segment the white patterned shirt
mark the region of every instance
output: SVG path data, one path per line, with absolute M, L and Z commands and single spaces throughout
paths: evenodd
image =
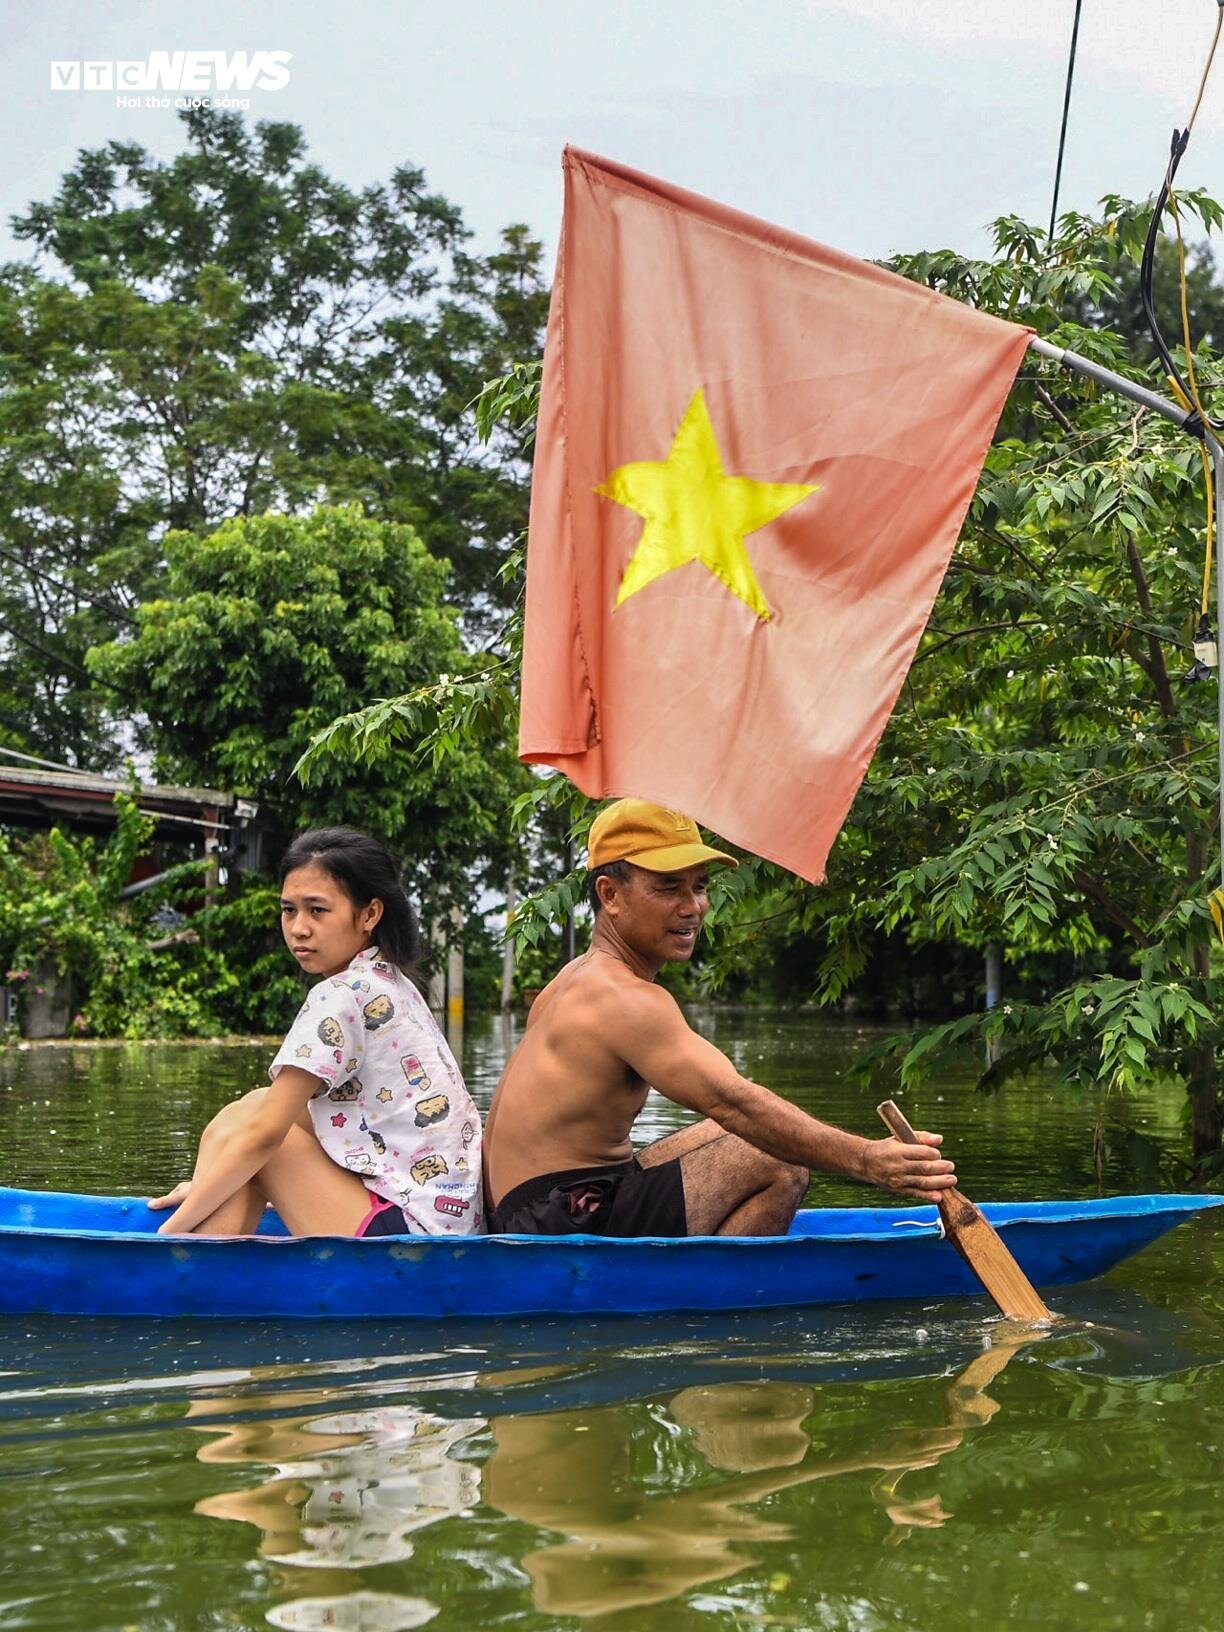
M 317 1138 L 331 1159 L 360 1177 L 368 1190 L 401 1207 L 412 1234 L 465 1235 L 482 1231 L 481 1121 L 444 1037 L 426 1003 L 411 981 L 373 947 L 361 951 L 345 971 L 314 984 L 270 1068 L 272 1079 L 283 1066 L 295 1066 L 322 1080 L 308 1106 Z

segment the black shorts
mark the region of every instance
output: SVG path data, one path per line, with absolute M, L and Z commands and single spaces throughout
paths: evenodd
M 356 1236 L 361 1239 L 392 1235 L 412 1234 L 402 1209 L 372 1191 L 370 1195 L 371 1208 L 357 1229 Z
M 608 1166 L 584 1168 L 537 1176 L 508 1191 L 489 1215 L 488 1228 L 490 1234 L 570 1235 L 588 1234 L 612 1237 L 687 1236 L 687 1226 L 682 1175 L 679 1160 L 644 1168 L 635 1159 Z

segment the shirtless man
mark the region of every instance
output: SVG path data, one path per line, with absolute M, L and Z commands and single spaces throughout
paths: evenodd
M 918 1146 L 849 1134 L 817 1120 L 736 1071 L 724 1054 L 690 1029 L 673 997 L 654 980 L 663 963 L 689 960 L 708 908 L 707 877 L 711 865 L 737 866 L 733 858 L 706 846 L 693 820 L 639 799 L 622 799 L 599 813 L 589 837 L 590 894 L 596 915 L 589 951 L 561 971 L 534 1002 L 524 1036 L 509 1060 L 493 1099 L 485 1135 L 485 1181 L 490 1233 L 645 1235 L 785 1235 L 805 1192 L 811 1167 L 856 1178 L 893 1192 L 930 1201 L 955 1182 L 954 1165 L 939 1154 L 940 1136 L 923 1133 Z M 629 1134 L 651 1088 L 706 1118 L 634 1153 Z

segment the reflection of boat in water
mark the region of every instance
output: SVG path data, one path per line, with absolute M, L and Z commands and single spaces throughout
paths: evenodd
M 170 1323 L 99 1319 L 69 1324 L 42 1318 L 0 1321 L 0 1340 L 10 1368 L 0 1382 L 0 1421 L 40 1417 L 53 1408 L 59 1419 L 204 1395 L 231 1396 L 259 1377 L 258 1398 L 249 1404 L 266 1418 L 295 1411 L 295 1396 L 307 1387 L 354 1408 L 387 1398 L 418 1400 L 443 1417 L 535 1413 L 623 1403 L 714 1382 L 768 1379 L 814 1385 L 930 1379 L 953 1374 L 1002 1322 L 984 1319 L 979 1304 L 952 1302 L 942 1305 L 890 1304 L 701 1315 L 606 1317 L 596 1321 L 556 1317 L 448 1322 L 445 1328 L 287 1321 Z M 1125 1285 L 1103 1283 L 1069 1292 L 1059 1299 L 1057 1336 L 1039 1350 L 1042 1366 L 1117 1379 L 1153 1378 L 1219 1362 L 1196 1326 Z
M 278 1395 L 279 1407 L 332 1406 L 318 1413 L 255 1419 L 244 1414 L 261 1403 L 256 1389 L 261 1379 L 253 1375 L 251 1393 L 205 1394 L 192 1398 L 186 1413 L 192 1427 L 209 1436 L 196 1455 L 208 1467 L 272 1466 L 272 1478 L 205 1496 L 194 1505 L 198 1516 L 250 1524 L 261 1533 L 260 1556 L 286 1568 L 287 1581 L 302 1571 L 318 1572 L 321 1586 L 341 1585 L 349 1589 L 338 1595 L 304 1596 L 277 1605 L 266 1617 L 272 1625 L 301 1632 L 337 1627 L 400 1632 L 433 1619 L 438 1606 L 425 1597 L 351 1590 L 352 1571 L 403 1563 L 414 1556 L 413 1535 L 445 1519 L 469 1513 L 480 1498 L 480 1468 L 450 1453 L 486 1426 L 482 1418 L 443 1418 L 417 1406 L 387 1405 L 335 1410 L 337 1391 L 321 1387 Z
M 364 1590 L 336 1596 L 297 1599 L 278 1605 L 267 1613 L 266 1619 L 269 1624 L 286 1632 L 408 1632 L 429 1622 L 438 1612 L 438 1606 L 426 1600 L 395 1594 Z
M 0 1314 L 251 1317 L 372 1319 L 758 1309 L 881 1300 L 982 1295 L 975 1275 L 943 1239 L 934 1207 L 804 1209 L 786 1237 L 623 1240 L 589 1237 L 290 1238 L 270 1215 L 257 1238 L 158 1237 L 160 1218 L 139 1199 L 0 1189 Z M 1082 1201 L 984 1204 L 983 1209 L 1034 1284 L 1054 1288 L 1095 1277 L 1201 1209 L 1224 1203 L 1222 1196 L 1141 1196 Z
M 116 1432 L 140 1461 L 141 1436 L 193 1440 L 201 1464 L 187 1482 L 207 1551 L 247 1557 L 279 1599 L 268 1620 L 287 1629 L 423 1625 L 433 1602 L 456 1614 L 460 1581 L 468 1626 L 499 1619 L 507 1607 L 554 1627 L 598 1590 L 600 1632 L 641 1627 L 646 1602 L 668 1603 L 667 1625 L 698 1629 L 706 1596 L 745 1592 L 744 1570 L 784 1576 L 797 1548 L 834 1550 L 847 1525 L 867 1548 L 901 1542 L 903 1560 L 926 1529 L 944 1527 L 940 1547 L 955 1543 L 1011 1456 L 1034 1474 L 1050 1441 L 1040 1438 L 1040 1411 L 1056 1398 L 1072 1409 L 1108 1398 L 1123 1412 L 1135 1391 L 1114 1386 L 1218 1363 L 1210 1332 L 1114 1282 L 1067 1295 L 1059 1312 L 1070 1318 L 1039 1342 L 1005 1355 L 1010 1328 L 972 1304 L 864 1306 L 723 1316 L 458 1322 L 440 1327 L 245 1322 L 5 1321 L 0 1330 L 10 1371 L 0 1392 L 0 1416 L 40 1415 L 95 1460 L 91 1439 Z M 9 1435 L 36 1438 L 40 1425 L 12 1420 Z M 772 1607 L 785 1625 L 787 1588 Z
M 937 1495 L 912 1499 L 898 1488 L 903 1475 L 932 1467 L 961 1446 L 967 1434 L 988 1424 L 1000 1407 L 985 1391 L 1015 1354 L 1045 1335 L 1012 1330 L 947 1382 L 934 1425 L 877 1430 L 851 1449 L 816 1447 L 806 1426 L 815 1405 L 813 1389 L 789 1382 L 722 1383 L 683 1389 L 666 1403 L 660 1437 L 684 1435 L 688 1456 L 672 1455 L 679 1471 L 672 1477 L 643 1477 L 642 1429 L 623 1407 L 493 1419 L 495 1448 L 484 1468 L 484 1501 L 507 1515 L 567 1538 L 535 1549 L 524 1558 L 537 1608 L 554 1615 L 603 1616 L 656 1604 L 739 1573 L 754 1562 L 752 1544 L 791 1539 L 790 1524 L 759 1510 L 759 1504 L 788 1490 L 830 1479 L 875 1475 L 868 1486 L 874 1503 L 892 1525 L 891 1539 L 902 1540 L 915 1528 L 934 1528 L 950 1520 Z
M 533 1529 L 523 1561 L 538 1609 L 552 1615 L 602 1616 L 655 1604 L 738 1574 L 754 1562 L 753 1547 L 790 1540 L 791 1526 L 760 1505 L 785 1491 L 831 1479 L 860 1476 L 895 1539 L 950 1520 L 937 1494 L 911 1497 L 897 1488 L 905 1474 L 934 1467 L 999 1410 L 985 1390 L 1019 1349 L 1041 1340 L 1044 1334 L 1004 1327 L 994 1345 L 976 1356 L 935 1397 L 931 1426 L 879 1426 L 860 1444 L 815 1446 L 809 1427 L 816 1390 L 790 1381 L 715 1382 L 691 1386 L 654 1402 L 447 1421 L 414 1405 L 256 1420 L 243 1416 L 260 1396 L 244 1392 L 192 1401 L 190 1424 L 211 1437 L 197 1455 L 208 1466 L 274 1465 L 274 1476 L 260 1484 L 208 1496 L 195 1505 L 201 1516 L 249 1522 L 261 1531 L 260 1554 L 278 1564 L 332 1571 L 401 1563 L 413 1556 L 413 1536 L 441 1521 L 482 1506 Z M 349 1624 L 301 1618 L 327 1610 L 328 1600 L 307 1598 L 279 1610 L 276 1626 Z M 299 1392 L 286 1398 L 296 1406 L 324 1401 Z M 214 1430 L 213 1418 L 238 1417 Z

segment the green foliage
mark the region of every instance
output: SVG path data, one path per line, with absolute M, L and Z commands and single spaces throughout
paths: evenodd
M 548 943 L 555 925 L 568 916 L 583 903 L 586 893 L 586 870 L 576 869 L 549 884 L 525 899 L 516 912 L 511 929 L 517 943 L 523 948 L 538 948 Z
M 470 403 L 484 379 L 537 348 L 546 305 L 538 243 L 520 226 L 508 228 L 494 255 L 471 256 L 459 210 L 427 189 L 420 170 L 401 165 L 386 183 L 353 190 L 312 163 L 300 129 L 269 122 L 249 128 L 238 114 L 198 109 L 183 115 L 186 149 L 162 162 L 131 141 L 81 153 L 52 199 L 31 205 L 14 228 L 35 250 L 38 264 L 0 267 L 0 491 L 0 698 L 11 697 L 18 746 L 101 769 L 116 758 L 114 721 L 140 714 L 140 695 L 87 683 L 85 651 L 123 633 L 138 601 L 158 592 L 166 530 L 210 531 L 228 518 L 354 502 L 375 517 L 414 526 L 454 568 L 453 589 L 470 604 L 469 620 L 498 618 L 500 553 L 526 521 L 522 436 L 506 427 L 487 449 L 476 440 Z
M 139 1038 L 280 1032 L 300 1001 L 303 980 L 286 953 L 278 928 L 279 891 L 269 880 L 248 879 L 210 906 L 201 906 L 204 862 L 192 861 L 170 868 L 158 889 L 120 900 L 136 863 L 148 852 L 154 821 L 139 811 L 133 791 L 116 795 L 116 829 L 104 843 L 56 830 L 17 838 L 0 831 L 0 971 L 25 997 L 50 966 L 69 979 L 75 1011 L 71 1028 L 75 1035 Z M 162 903 L 176 903 L 190 914 L 186 931 L 169 936 L 151 922 L 152 915 Z
M 448 568 L 430 556 L 409 526 L 371 521 L 353 505 L 300 518 L 273 515 L 227 522 L 207 537 L 181 532 L 167 536 L 164 594 L 139 606 L 134 635 L 91 652 L 90 666 L 108 682 L 143 696 L 160 772 L 170 779 L 217 786 L 260 800 L 282 836 L 307 825 L 346 821 L 372 832 L 409 858 L 434 890 L 466 896 L 468 871 L 503 846 L 500 815 L 519 770 L 501 743 L 453 742 L 448 754 L 424 758 L 397 738 L 377 753 L 337 752 L 320 762 L 305 789 L 290 774 L 313 736 L 355 697 L 448 688 L 447 673 L 463 669 L 465 655 L 454 612 L 441 602 Z
M 509 659 L 491 660 L 486 667 L 466 676 L 440 675 L 437 681 L 397 696 L 380 700 L 333 720 L 314 734 L 294 768 L 305 787 L 315 786 L 338 761 L 361 765 L 377 765 L 391 748 L 411 743 L 416 761 L 427 763 L 435 771 L 450 761 L 462 745 L 490 749 L 503 743 L 514 715 L 517 698 Z
M 534 443 L 542 376 L 542 361 L 524 362 L 516 361 L 508 373 L 485 383 L 474 403 L 476 429 L 482 441 L 488 443 L 506 429 L 519 433 L 524 452 Z
M 97 978 L 121 952 L 125 932 L 116 908 L 118 892 L 129 876 L 135 860 L 146 850 L 153 826 L 151 819 L 141 814 L 131 793 L 117 796 L 117 829 L 101 850 L 92 839 L 75 840 L 60 829 L 16 839 L 0 831 L 0 958 L 8 970 L 25 971 L 49 958 L 62 973 L 71 970 L 86 979 Z
M 221 1033 L 275 1035 L 283 1032 L 303 999 L 303 975 L 288 955 L 280 930 L 280 889 L 274 881 L 257 875 L 240 879 L 229 895 L 195 913 L 191 921 L 200 938 L 191 957 L 184 959 L 184 976 L 206 995 L 210 1011 L 209 1036 Z
M 124 903 L 118 898 L 137 860 L 148 848 L 154 822 L 140 812 L 131 792 L 116 795 L 117 828 L 104 845 L 54 829 L 17 840 L 0 832 L 0 960 L 9 980 L 23 993 L 51 967 L 70 979 L 77 1010 L 72 1023 L 75 1033 L 108 1036 L 170 1036 L 207 1034 L 217 1029 L 208 989 L 183 976 L 181 957 L 172 950 L 150 948 L 149 905 L 141 896 Z M 180 878 L 191 877 L 198 889 L 200 867 L 188 865 L 179 870 Z

